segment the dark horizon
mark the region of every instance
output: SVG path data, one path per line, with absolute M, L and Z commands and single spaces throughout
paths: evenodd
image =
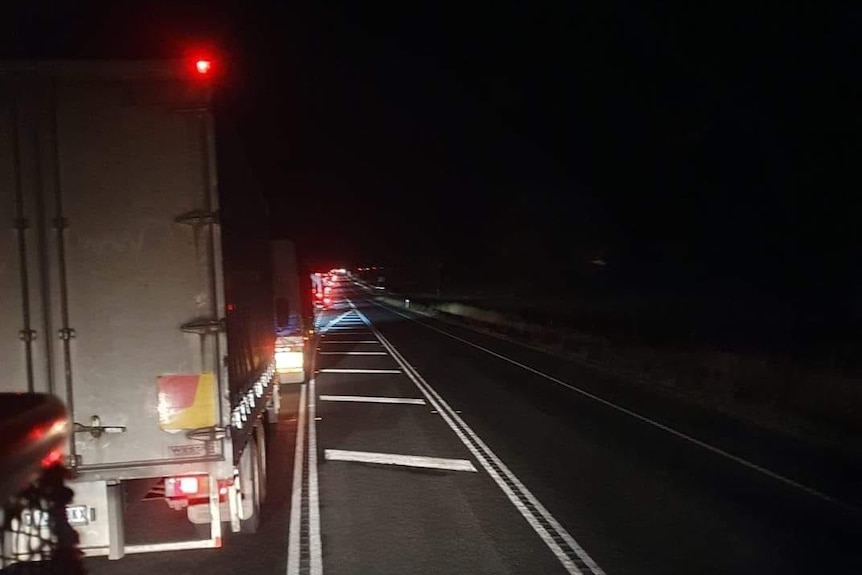
M 729 8 L 645 9 L 623 0 L 597 8 L 560 3 L 542 7 L 509 3 L 469 8 L 420 3 L 399 11 L 363 6 L 292 5 L 288 12 L 225 1 L 53 7 L 50 1 L 14 7 L 4 30 L 3 58 L 179 56 L 191 46 L 215 46 L 224 58 L 235 133 L 258 187 L 269 197 L 273 234 L 293 238 L 306 262 L 357 265 L 421 262 L 504 282 L 543 272 L 566 285 L 601 272 L 636 290 L 676 293 L 720 292 L 775 297 L 797 307 L 858 314 L 860 214 L 853 154 L 859 150 L 858 83 L 853 74 L 859 11 L 810 14 L 756 10 L 742 14 Z

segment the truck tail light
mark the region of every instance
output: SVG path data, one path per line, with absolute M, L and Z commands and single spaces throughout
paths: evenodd
M 276 371 L 280 373 L 285 373 L 298 370 L 302 370 L 304 366 L 304 354 L 300 346 L 297 348 L 285 348 L 277 350 L 275 354 Z
M 178 498 L 183 497 L 187 498 L 202 497 L 208 496 L 209 488 L 209 478 L 206 476 L 179 476 L 165 478 L 165 497 L 170 498 Z
M 167 499 L 179 500 L 186 499 L 203 499 L 209 497 L 210 477 L 205 475 L 198 475 L 196 476 L 187 476 L 169 477 L 165 479 L 165 488 L 164 497 Z M 217 481 L 219 500 L 224 502 L 230 487 L 232 483 L 232 479 L 221 479 Z

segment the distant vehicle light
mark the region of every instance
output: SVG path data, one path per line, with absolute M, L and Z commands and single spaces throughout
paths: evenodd
M 202 75 L 206 75 L 210 73 L 212 68 L 212 61 L 204 59 L 200 59 L 195 62 L 195 68 L 198 73 Z

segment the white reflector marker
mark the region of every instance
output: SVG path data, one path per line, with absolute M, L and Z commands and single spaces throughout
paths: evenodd
M 369 403 L 400 404 L 423 405 L 427 404 L 424 399 L 416 398 L 377 397 L 365 396 L 326 395 L 322 395 L 318 397 L 322 401 L 331 401 L 346 402 Z
M 319 370 L 319 373 L 337 373 L 360 374 L 398 374 L 402 373 L 400 369 L 363 369 L 341 368 L 326 368 Z
M 477 471 L 470 460 L 428 457 L 393 454 L 325 449 L 325 459 L 329 461 L 342 461 L 411 467 L 471 472 Z

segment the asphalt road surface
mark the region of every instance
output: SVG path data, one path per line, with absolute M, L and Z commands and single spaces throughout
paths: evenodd
M 616 574 L 862 573 L 862 496 L 858 492 L 861 464 L 643 392 L 585 367 L 470 330 L 378 304 L 366 290 L 344 284 L 337 291 L 338 304 L 319 318 L 320 335 L 312 378 L 302 386 L 282 387 L 286 409 L 271 431 L 268 499 L 258 535 L 229 535 L 222 549 L 129 556 L 119 561 L 87 559 L 91 574 L 193 573 L 320 574 Z

